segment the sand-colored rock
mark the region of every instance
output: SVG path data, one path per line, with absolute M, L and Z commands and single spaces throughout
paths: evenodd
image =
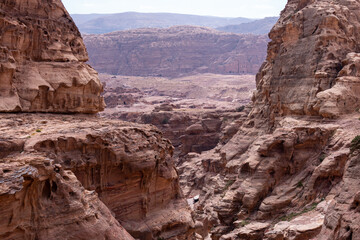
M 288 3 L 279 20 L 270 34 L 271 41 L 268 48 L 268 54 L 266 62 L 257 76 L 257 91 L 254 96 L 254 108 L 229 141 L 201 154 L 188 154 L 179 166 L 180 181 L 186 196 L 200 195 L 200 202 L 194 206 L 196 219 L 203 222 L 212 239 L 300 239 L 304 240 L 317 239 L 359 239 L 359 193 L 358 172 L 359 146 L 356 142 L 360 133 L 358 106 L 359 101 L 357 68 L 358 62 L 357 45 L 359 22 L 357 17 L 360 9 L 360 4 L 356 1 L 301 1 L 293 0 Z M 269 224 L 264 229 L 250 228 L 258 223 Z M 325 203 L 329 203 L 326 208 L 317 208 Z
M 60 165 L 56 165 L 54 161 L 39 154 L 29 153 L 25 150 L 21 155 L 19 150 L 5 158 L 0 159 L 0 211 L 1 215 L 0 226 L 0 238 L 12 240 L 17 239 L 21 240 L 34 239 L 44 240 L 51 239 L 93 239 L 132 240 L 134 239 L 118 222 L 112 215 L 111 211 L 100 201 L 96 192 L 94 191 L 85 190 L 74 174 L 70 171 L 64 170 Z
M 70 112 L 95 113 L 103 110 L 104 103 L 100 94 L 103 88 L 95 70 L 85 63 L 89 59 L 86 50 L 79 32 L 60 0 L 43 2 L 39 0 L 17 1 L 1 1 L 0 6 L 0 27 L 1 31 L 0 46 L 0 112 Z
M 155 127 L 145 126 L 118 121 L 111 121 L 95 117 L 79 116 L 19 114 L 2 114 L 0 128 L 2 130 L 1 147 L 11 146 L 5 156 L 0 159 L 1 169 L 0 189 L 5 200 L 0 202 L 2 211 L 7 211 L 0 226 L 0 236 L 11 236 L 21 230 L 23 225 L 29 226 L 25 234 L 40 234 L 39 239 L 55 236 L 62 229 L 73 232 L 71 236 L 92 237 L 96 239 L 123 239 L 119 233 L 124 231 L 121 225 L 136 239 L 189 239 L 193 232 L 194 224 L 190 209 L 179 188 L 178 175 L 174 167 L 172 156 L 173 148 L 168 140 L 165 140 Z M 7 223 L 13 221 L 10 214 L 15 211 L 16 217 L 16 225 L 9 227 Z M 21 211 L 27 211 L 29 219 L 18 217 Z M 15 208 L 21 205 L 20 209 L 9 208 L 9 204 Z M 69 224 L 68 230 L 65 225 Z
M 255 107 L 253 111 L 253 116 L 265 115 L 270 117 L 272 122 L 276 116 L 293 115 L 320 115 L 324 117 L 337 117 L 344 113 L 350 113 L 355 111 L 358 103 L 359 83 L 358 79 L 351 77 L 356 75 L 356 68 L 357 54 L 352 53 L 358 51 L 360 23 L 357 17 L 360 12 L 360 7 L 358 1 L 344 0 L 334 2 L 329 0 L 313 1 L 301 1 L 293 0 L 288 2 L 278 21 L 270 33 L 271 42 L 269 43 L 267 59 L 257 76 L 257 91 L 254 97 Z
M 98 72 L 117 75 L 140 76 L 155 76 L 176 77 L 184 75 L 192 75 L 200 73 L 233 74 L 255 74 L 258 70 L 265 58 L 266 48 L 268 39 L 266 35 L 236 34 L 221 32 L 210 28 L 190 26 L 176 26 L 164 29 L 149 28 L 121 31 L 111 33 L 96 35 L 84 35 L 84 40 L 89 52 L 90 59 L 90 63 Z

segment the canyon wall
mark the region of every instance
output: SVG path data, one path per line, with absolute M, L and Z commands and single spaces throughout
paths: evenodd
M 195 224 L 192 218 L 190 209 L 179 188 L 178 175 L 174 165 L 172 156 L 173 148 L 168 140 L 164 139 L 159 131 L 154 127 L 85 116 L 47 115 L 1 114 L 2 137 L 0 143 L 1 154 L 0 189 L 0 210 L 3 214 L 0 226 L 0 239 L 63 239 L 64 232 L 69 234 L 69 238 L 84 239 L 133 239 L 132 237 L 139 239 L 187 239 L 191 237 Z
M 359 197 L 358 178 L 354 176 L 359 173 L 357 165 L 360 156 L 359 91 L 360 79 L 358 75 L 359 18 L 360 2 L 345 0 L 334 1 L 326 0 L 289 0 L 279 20 L 270 33 L 267 59 L 257 76 L 257 91 L 253 97 L 254 105 L 247 118 L 229 141 L 201 154 L 188 154 L 179 166 L 180 182 L 186 196 L 200 196 L 200 201 L 194 206 L 196 219 L 203 222 L 207 228 L 198 234 L 205 236 L 209 232 L 212 239 L 230 240 L 243 239 L 289 240 L 294 239 L 360 239 L 359 215 Z
M 79 32 L 60 0 L 45 1 L 35 0 L 19 1 L 5 1 L 0 2 L 0 112 L 21 112 L 19 113 L 0 113 L 1 136 L 0 142 L 0 239 L 102 239 L 120 239 L 125 240 L 142 239 L 189 239 L 193 235 L 195 224 L 191 215 L 191 210 L 183 196 L 179 186 L 178 175 L 173 163 L 173 148 L 168 140 L 164 139 L 159 131 L 153 127 L 144 125 L 136 125 L 119 121 L 108 121 L 93 115 L 69 115 L 69 113 L 96 113 L 104 109 L 104 101 L 100 95 L 103 89 L 96 71 L 85 63 L 88 59 L 86 50 Z M 53 115 L 48 112 L 68 114 Z
M 360 28 L 359 17 L 360 9 L 357 1 L 302 1 L 290 0 L 277 23 L 269 34 L 271 41 L 268 48 L 268 54 L 265 62 L 257 76 L 257 92 L 254 97 L 255 105 L 253 116 L 258 114 L 272 117 L 290 115 L 304 115 L 321 116 L 330 118 L 337 117 L 342 114 L 351 113 L 355 109 L 359 108 L 359 81 L 357 77 L 357 52 L 359 52 L 359 40 Z
M 89 59 L 86 50 L 79 32 L 60 0 L 52 1 L 45 1 L 36 0 L 22 1 L 18 0 L 14 1 L 5 0 L 0 3 L 0 26 L 1 30 L 0 45 L 0 95 L 1 99 L 0 106 L 0 112 L 70 112 L 95 113 L 104 109 L 104 103 L 101 94 L 103 88 L 95 70 L 85 63 Z
M 84 35 L 84 41 L 89 52 L 90 60 L 90 64 L 99 72 L 117 75 L 142 76 L 156 76 L 175 77 L 183 75 L 190 75 L 200 73 L 235 74 L 256 73 L 260 67 L 265 58 L 266 47 L 268 39 L 265 35 L 245 35 L 226 33 L 202 27 L 182 26 L 179 26 L 166 29 L 142 29 L 122 31 L 98 35 Z

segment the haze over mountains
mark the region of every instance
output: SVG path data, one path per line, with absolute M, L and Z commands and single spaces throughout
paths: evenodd
M 268 34 L 272 27 L 274 26 L 278 19 L 278 17 L 266 17 L 266 18 L 253 21 L 234 25 L 229 25 L 221 27 L 218 27 L 217 30 L 222 31 L 234 33 L 240 33 L 247 34 L 245 33 L 258 34 Z
M 229 18 L 209 16 L 203 16 L 183 14 L 167 13 L 148 13 L 126 12 L 125 13 L 107 14 L 73 14 L 71 15 L 73 19 L 82 33 L 95 34 L 109 33 L 109 32 L 125 30 L 141 28 L 166 28 L 174 26 L 185 25 L 197 26 L 223 29 L 229 32 L 236 26 L 236 33 L 245 33 L 264 34 L 268 33 L 278 17 L 270 18 L 266 18 L 265 25 L 263 21 L 257 19 L 241 18 L 243 17 L 235 18 Z M 245 32 L 241 32 L 243 28 Z

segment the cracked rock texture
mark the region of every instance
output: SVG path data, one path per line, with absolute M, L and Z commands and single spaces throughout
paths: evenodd
M 327 0 L 316 1 L 312 0 L 289 0 L 278 21 L 270 33 L 271 42 L 269 43 L 266 61 L 257 75 L 257 91 L 254 96 L 255 107 L 252 114 L 256 116 L 261 115 L 269 116 L 272 122 L 276 116 L 293 115 L 309 115 L 333 118 L 345 114 L 350 113 L 359 108 L 360 82 L 357 76 L 360 32 L 360 23 L 359 18 L 360 6 L 358 1 L 348 0 L 331 1 Z
M 270 33 L 267 59 L 257 76 L 257 90 L 253 98 L 254 104 L 252 110 L 233 136 L 228 142 L 219 144 L 212 150 L 199 154 L 193 153 L 186 155 L 179 166 L 180 182 L 186 196 L 192 197 L 200 194 L 200 201 L 194 205 L 195 218 L 203 223 L 203 228 L 196 231 L 205 238 L 226 240 L 251 239 L 292 240 L 296 239 L 307 240 L 314 239 L 331 240 L 360 239 L 359 210 L 359 185 L 360 133 L 359 90 L 360 78 L 358 73 L 359 55 L 360 5 L 359 1 L 345 0 L 334 1 L 324 0 L 289 0 L 279 20 Z
M 122 226 L 136 239 L 190 239 L 194 226 L 191 211 L 179 188 L 178 175 L 173 164 L 172 154 L 173 148 L 168 140 L 163 139 L 159 131 L 154 127 L 117 121 L 109 121 L 100 118 L 85 116 L 39 115 L 6 115 L 2 114 L 1 119 L 1 149 L 7 149 L 0 160 L 0 208 L 2 215 L 0 226 L 1 239 L 29 239 L 64 239 L 58 235 L 60 231 L 71 232 L 69 239 L 87 239 L 92 236 L 96 239 L 132 239 Z
M 80 34 L 77 28 L 69 15 L 60 0 L 49 1 L 33 0 L 5 0 L 0 2 L 0 29 L 1 33 L 0 42 L 0 112 L 52 112 L 65 113 L 69 112 L 94 113 L 104 110 L 104 101 L 100 95 L 103 89 L 95 70 L 85 63 L 89 59 Z

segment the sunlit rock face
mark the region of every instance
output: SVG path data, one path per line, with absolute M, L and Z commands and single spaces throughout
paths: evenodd
M 199 194 L 200 198 L 196 208 L 196 219 L 208 225 L 212 239 L 230 240 L 239 239 L 289 240 L 294 239 L 308 240 L 313 239 L 359 239 L 360 200 L 359 183 L 360 138 L 359 109 L 359 67 L 360 1 L 341 0 L 337 1 L 321 0 L 314 1 L 290 0 L 281 14 L 280 19 L 271 31 L 267 59 L 257 76 L 257 92 L 253 95 L 254 106 L 248 117 L 229 141 L 201 154 L 189 154 L 184 162 L 179 165 L 180 179 L 185 195 L 192 196 Z
M 41 240 L 54 239 L 64 239 L 64 233 L 70 239 L 124 240 L 141 239 L 189 239 L 193 233 L 195 224 L 192 218 L 191 211 L 179 187 L 178 175 L 174 165 L 172 156 L 173 148 L 169 141 L 163 138 L 161 133 L 154 126 L 107 120 L 93 116 L 41 114 L 0 114 L 0 127 L 3 131 L 0 141 L 0 212 L 2 217 L 0 221 L 0 239 L 37 239 Z
M 280 18 L 269 34 L 271 41 L 268 48 L 268 55 L 266 61 L 257 76 L 257 91 L 254 96 L 255 104 L 253 115 L 259 114 L 272 117 L 287 115 L 311 115 L 327 117 L 336 117 L 344 113 L 354 112 L 359 105 L 359 93 L 360 80 L 356 73 L 358 68 L 358 55 L 355 53 L 359 51 L 360 24 L 359 20 L 360 4 L 356 1 L 345 0 L 337 1 L 297 1 L 289 1 Z
M 4 1 L 0 2 L 0 29 L 1 33 L 0 44 L 0 112 L 60 112 L 65 113 L 70 112 L 93 113 L 104 110 L 104 102 L 100 95 L 103 89 L 95 70 L 85 63 L 89 59 L 80 34 L 77 28 L 69 15 L 60 0 L 47 1 L 35 0 L 22 1 L 18 0 Z

